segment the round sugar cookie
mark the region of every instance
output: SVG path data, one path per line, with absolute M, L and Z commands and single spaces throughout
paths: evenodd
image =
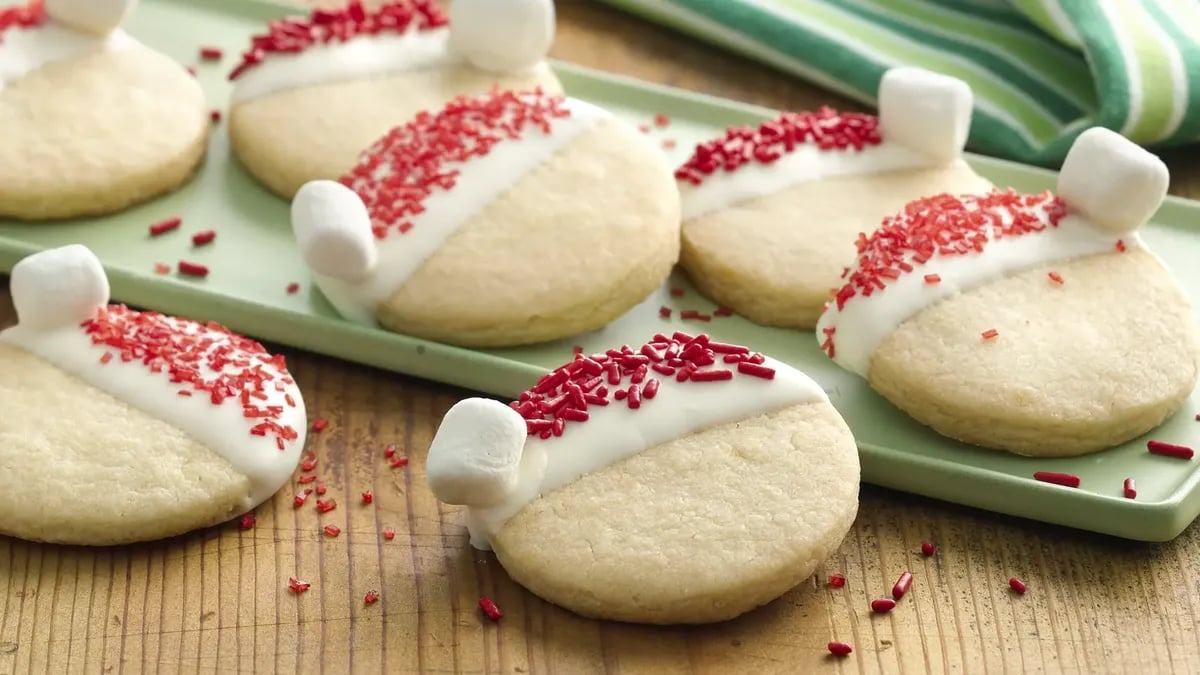
M 0 476 L 0 533 L 29 540 L 78 545 L 114 545 L 163 538 L 223 522 L 268 500 L 291 476 L 303 447 L 306 428 L 304 402 L 281 357 L 269 355 L 260 344 L 219 327 L 108 304 L 108 284 L 99 262 L 87 248 L 75 245 L 36 254 L 20 261 L 12 272 L 11 287 L 19 323 L 0 333 Z
M 603 327 L 651 294 L 669 274 L 678 257 L 679 199 L 663 154 L 634 129 L 596 106 L 556 94 L 500 92 L 455 100 L 438 113 L 424 113 L 372 145 L 340 183 L 319 180 L 305 185 L 292 203 L 292 222 L 300 249 L 320 289 L 342 316 L 360 323 L 438 341 L 472 347 L 516 346 L 563 338 Z
M 732 128 L 721 138 L 700 144 L 691 158 L 675 172 L 682 193 L 683 216 L 681 264 L 702 294 L 761 325 L 812 329 L 843 268 L 853 260 L 855 235 L 875 228 L 882 219 L 916 197 L 944 192 L 975 192 L 992 187 L 960 158 L 971 116 L 972 94 L 963 82 L 910 67 L 887 71 L 879 91 L 880 117 L 824 109 L 814 113 L 787 113 L 756 128 Z
M 402 0 L 366 10 L 358 1 L 339 11 L 317 11 L 308 17 L 294 17 L 270 23 L 265 35 L 255 37 L 241 64 L 230 74 L 234 84 L 228 127 L 233 151 L 244 166 L 270 190 L 289 200 L 304 183 L 320 179 L 335 179 L 353 167 L 360 152 L 396 125 L 404 123 L 421 111 L 440 108 L 457 95 L 482 94 L 494 89 L 559 91 L 561 87 L 544 59 L 554 37 L 554 8 L 551 0 L 467 0 L 453 3 L 449 18 L 430 0 Z
M 647 344 L 578 358 L 547 375 L 508 406 L 490 399 L 466 399 L 447 412 L 430 448 L 426 469 L 427 481 L 440 501 L 467 506 L 466 521 L 474 547 L 493 550 L 512 578 L 542 598 L 588 617 L 654 624 L 707 623 L 730 619 L 767 603 L 798 585 L 837 549 L 856 516 L 860 470 L 854 438 L 817 383 L 791 367 L 743 347 L 678 333 L 656 336 Z
M 1103 450 L 1148 432 L 1177 411 L 1196 386 L 1200 342 L 1191 304 L 1165 267 L 1144 245 L 1136 230 L 1150 218 L 1166 193 L 1167 169 L 1157 158 L 1110 131 L 1096 128 L 1083 133 L 1071 149 L 1058 181 L 1058 194 L 1022 195 L 1010 191 L 971 196 L 940 195 L 913 202 L 862 243 L 862 251 L 820 321 L 817 334 L 824 350 L 840 365 L 863 376 L 892 403 L 940 433 L 968 443 L 1035 456 L 1072 456 Z
M 178 63 L 138 42 L 118 28 L 134 0 L 85 2 L 53 1 L 0 10 L 0 130 L 0 217 L 41 220 L 113 213 L 173 190 L 189 180 L 204 155 L 211 124 L 200 85 Z

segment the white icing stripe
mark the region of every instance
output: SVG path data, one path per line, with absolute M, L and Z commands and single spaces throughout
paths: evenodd
M 95 35 L 74 30 L 52 21 L 48 21 L 43 25 L 26 29 L 16 27 L 5 30 L 0 41 L 0 91 L 9 82 L 13 81 L 48 64 L 76 58 L 92 52 L 125 49 L 136 43 L 134 39 L 121 30 L 116 30 L 106 36 Z
M 296 440 L 285 443 L 285 450 L 279 451 L 274 435 L 256 436 L 249 433 L 256 420 L 246 418 L 238 401 L 230 399 L 217 406 L 199 392 L 188 398 L 176 393 L 190 385 L 170 382 L 166 374 L 152 372 L 139 361 L 124 362 L 117 357 L 102 365 L 100 358 L 105 350 L 93 345 L 91 338 L 77 325 L 45 330 L 30 330 L 18 325 L 0 333 L 0 340 L 18 346 L 140 410 L 183 431 L 193 439 L 222 456 L 238 471 L 252 480 L 252 493 L 244 509 L 248 510 L 270 498 L 290 477 L 305 441 L 306 415 L 302 396 L 294 384 L 286 386 L 283 393 L 267 386 L 268 399 L 256 401 L 258 406 L 282 406 L 284 411 L 277 423 L 295 428 L 299 435 Z M 228 337 L 211 332 L 215 347 L 229 343 Z M 265 362 L 261 370 L 278 377 L 283 374 Z M 297 406 L 289 407 L 284 399 L 290 393 Z
M 425 211 L 411 218 L 413 228 L 403 235 L 391 229 L 386 238 L 377 241 L 378 261 L 367 279 L 353 283 L 314 273 L 313 277 L 325 296 L 344 318 L 370 326 L 376 325 L 376 308 L 407 281 L 459 228 L 514 185 L 524 176 L 611 114 L 592 104 L 568 98 L 563 106 L 571 112 L 570 116 L 553 120 L 550 135 L 530 126 L 519 139 L 508 139 L 498 142 L 485 156 L 473 158 L 467 163 L 449 165 L 446 169 L 458 169 L 457 184 L 449 190 L 437 190 L 424 201 Z
M 929 156 L 897 143 L 885 141 L 879 145 L 867 146 L 862 150 L 821 150 L 816 144 L 806 143 L 769 164 L 753 162 L 742 165 L 730 173 L 719 169 L 706 177 L 699 186 L 680 182 L 684 221 L 733 206 L 738 203 L 776 193 L 808 182 L 841 176 L 866 174 L 936 166 L 937 162 Z
M 261 63 L 247 70 L 234 81 L 231 104 L 235 104 L 284 90 L 338 81 L 361 79 L 392 73 L 436 67 L 460 61 L 448 49 L 449 29 L 443 27 L 427 30 L 414 28 L 403 34 L 359 35 L 347 41 L 312 46 L 296 54 L 268 54 Z
M 819 343 L 825 339 L 824 328 L 836 328 L 834 360 L 842 367 L 866 378 L 871 356 L 887 336 L 904 322 L 924 309 L 948 297 L 1020 271 L 1048 263 L 1114 251 L 1118 236 L 1096 227 L 1077 214 L 1069 214 L 1060 220 L 1057 227 L 1048 227 L 1044 230 L 990 241 L 982 252 L 964 255 L 936 256 L 923 265 L 909 258 L 915 270 L 887 283 L 884 289 L 869 296 L 858 294 L 849 299 L 841 310 L 832 301 L 818 322 L 816 334 Z M 1140 247 L 1142 243 L 1136 233 L 1128 233 L 1122 239 L 1128 248 Z M 941 280 L 935 284 L 925 283 L 926 274 L 937 274 Z M 1049 223 L 1046 214 L 1040 208 L 1037 213 L 1042 223 Z M 851 269 L 851 273 L 859 268 L 857 262 Z
M 589 406 L 587 422 L 567 424 L 562 436 L 545 439 L 530 436 L 524 445 L 517 484 L 504 501 L 486 508 L 469 508 L 468 521 L 472 543 L 476 548 L 487 548 L 491 539 L 508 520 L 527 504 L 540 496 L 649 448 L 716 426 L 801 404 L 829 400 L 822 388 L 804 373 L 768 357 L 763 365 L 777 371 L 773 381 L 739 373 L 730 380 L 711 382 L 677 382 L 674 377 L 661 377 L 659 391 L 654 399 L 644 400 L 640 409 L 631 411 L 623 402 L 613 401 L 607 406 Z

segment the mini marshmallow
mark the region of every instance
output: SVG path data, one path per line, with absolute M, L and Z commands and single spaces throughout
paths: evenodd
M 430 447 L 426 467 L 427 482 L 438 499 L 444 503 L 482 507 L 494 505 L 509 495 L 516 486 L 527 433 L 525 420 L 507 405 L 491 399 L 469 398 L 454 405 L 445 415 Z
M 480 69 L 496 72 L 520 72 L 530 70 L 546 57 L 554 40 L 555 30 L 555 10 L 552 0 L 455 0 L 450 7 L 450 49 Z
M 118 28 L 137 4 L 137 0 L 45 0 L 45 11 L 50 18 L 77 30 L 103 36 L 109 34 Z
M 349 188 L 335 181 L 319 180 L 304 184 L 294 197 L 291 207 L 291 218 L 293 230 L 303 257 L 310 268 L 317 273 L 352 283 L 361 280 L 370 274 L 377 262 L 378 255 L 368 211 L 359 196 Z
M 914 67 L 896 67 L 888 70 L 883 76 L 878 93 L 880 132 L 885 141 L 893 141 L 945 163 L 959 158 L 967 141 L 972 115 L 973 95 L 969 86 L 960 80 Z
M 13 301 L 20 326 L 32 328 L 51 328 L 79 323 L 95 316 L 98 309 L 108 305 L 110 292 L 107 277 L 98 258 L 85 246 L 76 244 L 48 250 L 27 257 L 18 262 L 12 270 L 10 284 Z
M 1092 127 L 1081 134 L 1070 148 L 1059 175 L 1057 193 L 1071 209 L 1081 214 L 1095 227 L 1117 234 L 1132 232 L 1147 222 L 1163 202 L 1169 185 L 1169 172 L 1162 160 L 1116 132 L 1100 127 Z

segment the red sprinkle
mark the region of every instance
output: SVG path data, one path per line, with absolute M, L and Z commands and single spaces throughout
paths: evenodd
M 1137 493 L 1135 479 L 1131 477 L 1125 479 L 1123 485 L 1123 493 L 1125 498 L 1130 499 L 1136 499 Z
M 649 133 L 651 130 L 651 126 L 647 124 L 638 124 L 638 128 L 641 133 Z
M 369 491 L 361 493 L 363 504 L 370 504 L 373 502 L 374 498 L 373 492 Z
M 839 574 L 834 574 L 829 577 L 828 580 L 829 585 L 838 588 L 844 587 L 846 583 L 846 579 L 843 575 Z
M 390 458 L 394 457 L 396 453 L 396 449 L 394 445 L 389 445 L 385 447 L 384 454 L 384 458 Z
M 486 596 L 482 596 L 479 601 L 479 605 L 481 609 L 488 618 L 493 621 L 498 621 L 503 615 L 501 611 L 493 600 Z
M 989 329 L 981 333 L 982 338 L 986 341 L 988 340 L 992 340 L 998 337 L 999 333 L 996 329 Z
M 924 274 L 924 280 L 926 284 L 935 284 L 940 283 L 941 279 L 938 274 Z
M 695 310 L 685 310 L 680 312 L 680 318 L 683 320 L 697 320 L 706 322 L 711 321 L 712 316 L 703 314 Z
M 771 368 L 748 362 L 743 361 L 738 363 L 737 370 L 738 372 L 769 380 L 774 379 L 776 371 Z
M 243 530 L 248 530 L 254 528 L 256 524 L 256 516 L 251 513 L 243 515 L 240 521 L 240 528 Z
M 563 96 L 532 92 L 498 91 L 484 96 L 455 98 L 437 113 L 422 113 L 406 124 L 395 128 L 359 156 L 358 164 L 339 180 L 359 195 L 368 210 L 376 238 L 383 239 L 393 232 L 402 234 L 412 229 L 411 217 L 426 210 L 425 203 L 432 195 L 452 190 L 458 182 L 461 167 L 476 158 L 488 155 L 496 144 L 523 137 L 551 135 L 555 121 L 571 116 Z
M 842 657 L 850 655 L 853 651 L 853 648 L 847 643 L 836 641 L 828 642 L 827 648 L 831 655 Z
M 201 47 L 199 50 L 199 55 L 202 60 L 218 60 L 222 58 L 223 52 L 220 48 L 214 47 Z
M 319 512 L 324 513 L 334 510 L 337 505 L 336 501 L 332 499 L 328 500 L 323 500 L 317 499 L 316 505 Z
M 660 127 L 667 127 L 670 123 L 670 118 L 664 114 L 660 113 L 655 115 L 654 121 L 655 126 Z
M 318 458 L 314 455 L 311 454 L 302 460 L 301 467 L 302 471 L 306 472 L 311 471 L 316 467 L 318 462 Z
M 378 592 L 374 590 L 370 590 L 365 594 L 364 599 L 364 604 L 369 605 L 375 604 L 379 600 L 379 596 Z
M 659 310 L 659 316 L 665 318 L 669 318 L 672 314 L 672 309 L 663 305 Z
M 32 28 L 41 25 L 46 19 L 43 0 L 33 0 L 25 4 L 6 7 L 0 7 L 0 35 L 9 27 Z
M 393 528 L 389 527 L 384 529 L 383 534 L 385 540 L 390 541 L 395 538 L 395 532 Z
M 172 217 L 154 224 L 149 227 L 149 232 L 150 236 L 158 236 L 177 229 L 181 226 L 183 220 L 179 217 Z
M 303 593 L 310 589 L 311 584 L 309 582 L 292 577 L 293 578 L 289 578 L 289 587 L 291 591 L 297 594 Z
M 312 474 L 304 474 L 299 476 L 297 480 L 298 484 L 305 484 L 313 482 L 316 480 L 316 476 Z
M 720 306 L 713 312 L 714 316 L 721 317 L 726 317 L 730 316 L 734 313 L 732 309 L 724 306 Z
M 200 246 L 208 244 L 215 240 L 216 236 L 216 232 L 212 230 L 207 230 L 194 234 L 192 237 L 192 242 L 194 246 Z
M 306 501 L 308 497 L 312 494 L 312 488 L 307 488 L 294 496 L 294 507 L 299 507 L 303 505 Z
M 676 297 L 681 297 L 685 295 L 685 289 L 680 287 L 672 287 L 669 291 L 671 296 Z
M 1048 276 L 1051 281 L 1059 285 L 1063 285 L 1064 281 L 1061 275 L 1056 272 L 1048 272 Z
M 1153 454 L 1168 456 L 1189 460 L 1193 457 L 1195 453 L 1191 447 L 1154 440 L 1150 440 L 1147 444 L 1148 451 Z
M 186 72 L 193 77 L 196 77 L 197 73 L 197 71 L 195 67 L 189 66 L 186 68 Z
M 1075 488 L 1079 487 L 1081 482 L 1079 477 L 1071 474 L 1052 472 L 1034 472 L 1034 478 L 1039 481 Z
M 300 288 L 299 284 L 295 282 L 290 282 L 286 288 L 286 292 L 289 294 L 295 294 Z
M 201 264 L 185 261 L 179 261 L 178 266 L 179 273 L 187 276 L 202 277 L 206 277 L 209 273 L 207 266 Z
M 329 421 L 324 418 L 317 418 L 312 424 L 312 430 L 316 432 L 322 432 L 329 427 Z
M 921 551 L 924 556 L 929 557 L 934 555 L 936 551 L 936 547 L 934 544 L 927 542 L 923 542 L 921 545 Z
M 872 601 L 870 606 L 873 612 L 878 613 L 886 613 L 895 608 L 896 604 L 895 600 L 888 598 L 880 598 Z
M 913 581 L 913 575 L 908 571 L 904 571 L 900 576 L 894 585 L 892 591 L 892 596 L 895 600 L 899 600 L 907 593 L 911 586 Z
M 677 142 L 673 139 L 669 138 L 662 140 L 661 144 L 663 148 L 668 150 L 676 148 Z
M 325 535 L 329 537 L 337 537 L 341 534 L 341 529 L 335 525 L 330 524 L 325 526 L 324 526 L 323 530 Z
M 1117 240 L 1115 247 L 1118 252 L 1126 252 L 1126 246 L 1123 240 Z
M 1018 594 L 1024 594 L 1027 589 L 1027 584 L 1017 577 L 1011 577 L 1008 581 L 1010 588 Z
M 219 123 L 222 118 L 222 112 L 218 109 L 212 109 L 210 112 L 210 120 L 214 123 Z
M 407 466 L 410 460 L 406 457 L 395 457 L 391 463 L 391 468 L 399 468 Z
M 171 270 L 171 266 L 161 263 L 156 263 L 154 266 L 154 270 L 156 274 L 162 275 L 169 274 Z
M 320 496 L 326 495 L 327 490 L 327 486 L 323 483 L 318 483 L 316 487 L 316 494 Z

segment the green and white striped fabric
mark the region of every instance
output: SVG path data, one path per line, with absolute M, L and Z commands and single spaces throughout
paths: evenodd
M 606 0 L 608 3 L 750 57 L 857 100 L 873 103 L 882 72 L 894 65 L 916 65 L 965 80 L 977 98 L 969 146 L 976 151 L 1034 164 L 1057 165 L 1076 136 L 1089 126 L 1104 125 L 1149 148 L 1176 145 L 1200 139 L 1200 0 Z

